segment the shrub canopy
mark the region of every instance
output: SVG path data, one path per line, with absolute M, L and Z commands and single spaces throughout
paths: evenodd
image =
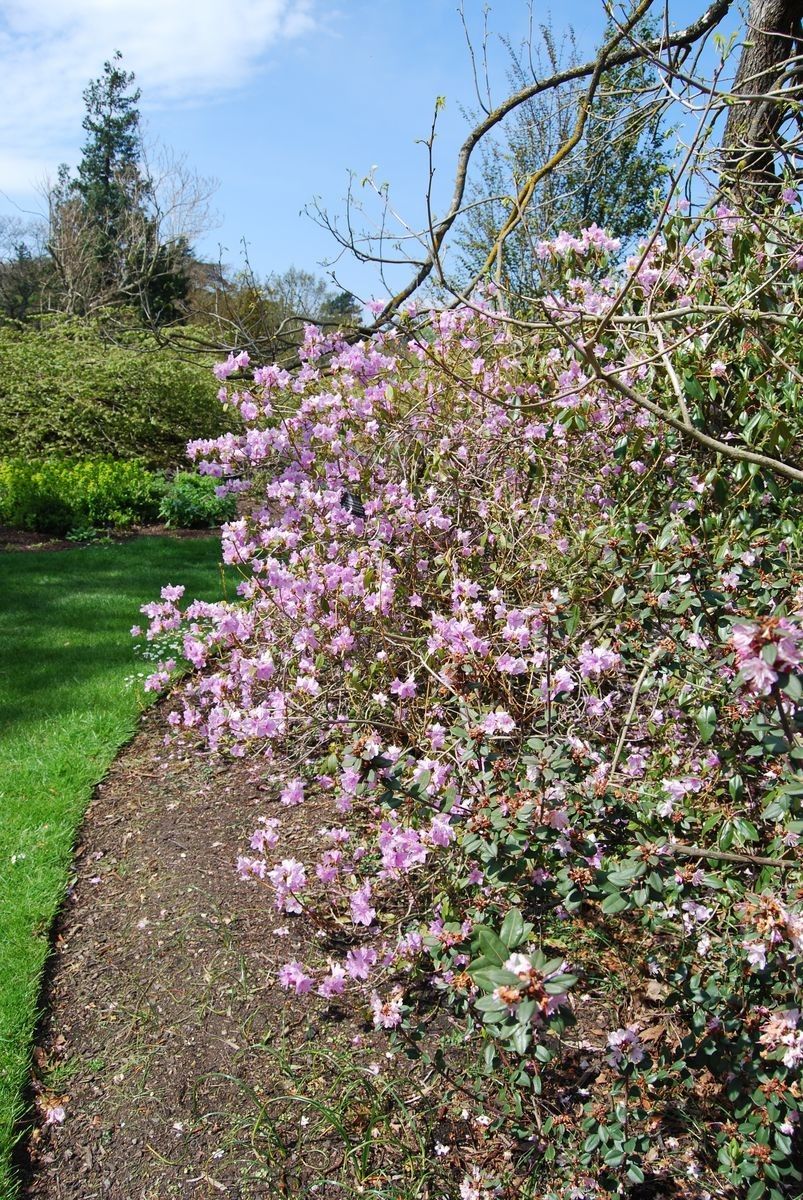
M 112 346 L 93 323 L 54 318 L 37 329 L 0 326 L 0 442 L 4 455 L 68 455 L 72 457 L 97 457 L 136 458 L 153 467 L 175 466 L 183 462 L 187 441 L 193 438 L 216 436 L 228 426 L 216 394 L 216 387 L 203 360 L 186 361 L 145 333 L 128 333 L 120 344 Z

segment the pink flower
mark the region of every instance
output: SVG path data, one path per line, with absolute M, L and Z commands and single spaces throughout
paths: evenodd
M 274 818 L 270 819 L 263 819 L 263 825 L 253 833 L 250 841 L 250 845 L 252 849 L 259 853 L 264 853 L 266 848 L 272 848 L 277 845 L 279 838 L 277 831 L 280 822 Z
M 416 695 L 417 687 L 414 676 L 410 675 L 406 680 L 396 679 L 390 684 L 390 692 L 395 695 L 400 699 L 411 699 Z
M 742 943 L 744 948 L 747 952 L 747 958 L 750 965 L 758 970 L 763 970 L 766 966 L 766 946 L 761 942 L 753 942 L 746 941 Z
M 521 675 L 526 673 L 528 669 L 526 661 L 521 657 L 513 657 L 509 653 L 505 653 L 496 660 L 496 667 L 500 672 L 512 675 Z
M 288 912 L 301 913 L 303 909 L 296 895 L 306 886 L 306 872 L 302 863 L 292 858 L 283 860 L 267 874 L 267 878 L 275 890 L 275 906 L 281 910 Z
M 244 856 L 238 856 L 236 863 L 236 868 L 240 878 L 244 880 L 253 879 L 264 879 L 266 872 L 266 864 L 264 859 L 254 859 Z
M 366 980 L 369 976 L 371 969 L 377 961 L 377 953 L 372 947 L 360 947 L 348 951 L 346 958 L 346 970 L 353 979 Z
M 304 783 L 299 779 L 293 779 L 287 783 L 280 793 L 280 799 L 282 804 L 289 806 L 295 806 L 301 804 L 304 800 Z
M 552 699 L 563 693 L 567 694 L 574 690 L 576 685 L 570 672 L 565 668 L 559 668 L 554 674 L 552 678 Z
M 370 1000 L 374 1021 L 374 1027 L 388 1029 L 396 1027 L 401 1023 L 402 1015 L 403 993 L 397 986 L 386 1001 L 382 1001 L 378 994 L 374 992 Z
M 499 733 L 512 733 L 516 727 L 515 722 L 511 716 L 504 710 L 497 710 L 486 715 L 481 724 L 481 727 L 484 732 L 492 736 Z
M 761 656 L 756 655 L 746 659 L 740 664 L 740 672 L 743 678 L 751 685 L 751 689 L 759 694 L 765 694 L 771 690 L 773 684 L 777 682 L 778 675 Z
M 614 1067 L 620 1068 L 630 1063 L 637 1064 L 644 1058 L 644 1049 L 638 1037 L 639 1028 L 636 1024 L 625 1028 L 621 1028 L 609 1034 L 607 1039 L 611 1052 L 608 1056 L 608 1062 Z
M 329 975 L 324 978 L 318 988 L 318 994 L 327 999 L 330 999 L 343 993 L 345 984 L 345 972 L 339 964 L 332 964 Z
M 370 926 L 376 915 L 376 910 L 370 905 L 371 891 L 371 884 L 367 882 L 351 894 L 350 903 L 351 916 L 354 923 Z
M 296 994 L 303 994 L 311 992 L 314 980 L 307 973 L 302 963 L 294 961 L 284 965 L 280 968 L 278 978 L 280 986 L 286 990 L 293 988 Z
M 447 816 L 439 815 L 434 818 L 427 833 L 428 840 L 434 845 L 443 848 L 448 846 L 455 839 L 455 833 Z
M 618 653 L 603 645 L 598 646 L 592 649 L 588 643 L 584 643 L 578 656 L 581 677 L 586 678 L 593 676 L 598 676 L 603 673 L 617 669 L 621 663 L 621 658 Z

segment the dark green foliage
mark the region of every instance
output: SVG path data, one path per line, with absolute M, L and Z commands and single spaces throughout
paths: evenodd
M 180 466 L 188 439 L 216 436 L 228 426 L 216 395 L 216 386 L 205 361 L 184 362 L 147 335 L 132 335 L 124 345 L 108 346 L 97 327 L 91 324 L 57 320 L 38 330 L 0 328 L 0 445 L 7 456 L 64 455 L 80 458 L 103 456 L 140 459 L 150 467 Z
M 120 69 L 122 56 L 118 50 L 111 61 L 104 64 L 103 76 L 89 84 L 83 95 L 86 106 L 86 115 L 82 123 L 87 136 L 78 170 L 78 178 L 69 186 L 72 192 L 81 197 L 87 209 L 112 234 L 115 219 L 119 219 L 130 205 L 141 179 L 138 162 L 141 149 L 138 102 L 141 94 L 139 89 L 131 91 L 135 76 Z
M 142 283 L 140 291 L 140 305 L 147 324 L 156 328 L 177 323 L 186 315 L 186 301 L 190 290 L 193 255 L 185 237 L 168 244 L 159 244 L 155 227 L 151 221 L 149 231 L 155 245 L 152 269 Z
M 15 321 L 25 321 L 31 312 L 39 309 L 43 290 L 48 278 L 50 266 L 46 258 L 33 252 L 24 240 L 20 240 L 14 244 L 9 255 L 0 262 L 0 314 Z
M 360 323 L 361 313 L 361 306 L 358 300 L 352 293 L 344 291 L 328 298 L 321 307 L 321 314 L 324 320 L 339 322 L 346 325 Z
M 183 528 L 211 528 L 234 518 L 236 514 L 236 500 L 235 496 L 217 497 L 216 492 L 217 481 L 209 476 L 202 476 L 187 472 L 181 472 L 175 476 L 161 502 L 159 514 L 168 526 Z
M 20 459 L 11 459 L 0 463 L 0 523 L 57 536 L 80 530 L 84 532 L 101 528 L 123 529 L 156 520 L 166 484 L 162 475 L 149 471 L 139 463 L 105 459 L 74 461 L 59 459 L 45 460 L 39 463 Z

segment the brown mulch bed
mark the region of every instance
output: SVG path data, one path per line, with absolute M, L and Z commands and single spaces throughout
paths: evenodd
M 71 549 L 92 543 L 54 537 L 40 532 L 16 529 L 8 526 L 0 525 L 0 552 L 5 551 L 15 552 Z M 198 529 L 176 529 L 161 525 L 139 527 L 122 532 L 114 532 L 109 535 L 112 541 L 126 541 L 136 537 L 151 536 L 169 536 L 175 538 L 192 539 L 209 537 L 220 533 L 219 529 L 212 528 Z
M 269 1092 L 287 1090 L 275 1052 L 301 1047 L 345 1044 L 366 1032 L 364 1016 L 326 1008 L 319 999 L 294 1008 L 274 982 L 279 964 L 303 956 L 303 943 L 316 935 L 303 919 L 274 911 L 263 888 L 240 881 L 233 866 L 261 815 L 282 815 L 283 854 L 305 858 L 318 828 L 331 820 L 324 801 L 312 799 L 296 809 L 281 808 L 269 779 L 252 762 L 212 763 L 197 754 L 184 756 L 165 745 L 165 705 L 150 710 L 136 739 L 125 749 L 94 796 L 80 834 L 74 879 L 56 929 L 52 964 L 43 1000 L 44 1020 L 37 1040 L 32 1097 L 36 1123 L 23 1148 L 23 1195 L 30 1200 L 166 1200 L 171 1197 L 306 1195 L 305 1181 L 259 1147 L 267 1126 L 261 1106 Z M 46 1111 L 64 1109 L 64 1121 L 47 1124 Z
M 424 1079 L 373 1030 L 365 1011 L 351 1011 L 315 997 L 289 997 L 275 983 L 278 967 L 289 960 L 314 961 L 325 942 L 309 918 L 276 912 L 265 889 L 239 879 L 234 866 L 262 815 L 281 817 L 280 856 L 310 861 L 321 827 L 332 824 L 331 800 L 323 793 L 292 809 L 279 804 L 277 770 L 249 759 L 221 762 L 166 742 L 168 701 L 148 709 L 137 737 L 125 748 L 92 798 L 76 848 L 74 876 L 54 933 L 53 955 L 42 999 L 43 1020 L 36 1039 L 30 1099 L 32 1123 L 19 1155 L 23 1200 L 171 1200 L 175 1197 L 348 1199 L 353 1196 L 456 1196 L 456 1180 L 474 1163 L 492 1170 L 518 1147 L 503 1131 L 489 1139 L 475 1113 L 458 1115 L 437 1074 Z M 615 1015 L 585 997 L 574 1036 L 580 1047 L 603 1042 Z M 417 1175 L 439 1141 L 454 1146 L 434 1189 L 395 1189 Z M 577 1085 L 585 1084 L 586 1051 L 577 1049 Z M 571 1084 L 572 1054 L 565 1060 L 563 1084 Z M 467 1091 L 457 1097 L 472 1110 L 477 1106 Z M 504 1194 L 507 1200 L 520 1194 L 514 1182 Z M 625 970 L 617 957 L 610 970 Z

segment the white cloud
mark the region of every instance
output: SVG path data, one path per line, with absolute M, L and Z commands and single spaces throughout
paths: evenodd
M 199 102 L 211 96 L 239 88 L 258 69 L 267 51 L 282 41 L 306 35 L 316 29 L 315 0 L 0 0 L 0 189 L 12 192 L 29 191 L 47 174 L 53 175 L 61 159 L 73 160 L 81 141 L 82 93 L 89 80 L 99 76 L 103 64 L 118 48 L 124 54 L 123 67 L 134 72 L 143 92 L 143 108 L 153 109 L 161 104 Z

